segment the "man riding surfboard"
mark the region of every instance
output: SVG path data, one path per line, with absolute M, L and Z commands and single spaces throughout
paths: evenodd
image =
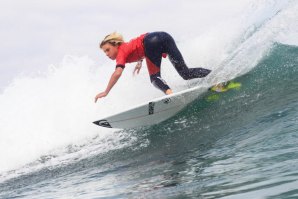
M 142 66 L 141 61 L 145 59 L 150 77 L 151 83 L 156 87 L 168 95 L 173 93 L 171 89 L 161 77 L 160 70 L 162 57 L 168 55 L 171 62 L 179 74 L 184 80 L 188 80 L 196 78 L 201 78 L 206 76 L 212 71 L 204 68 L 188 68 L 184 61 L 184 60 L 172 36 L 165 32 L 153 32 L 149 33 L 143 34 L 138 37 L 133 39 L 128 42 L 124 42 L 123 37 L 117 33 L 113 33 L 106 36 L 100 44 L 100 47 L 109 58 L 116 61 L 116 68 L 110 79 L 105 91 L 100 93 L 95 96 L 95 103 L 100 98 L 107 96 L 120 77 L 125 67 L 125 63 L 138 62 L 138 63 L 133 71 L 138 73 Z

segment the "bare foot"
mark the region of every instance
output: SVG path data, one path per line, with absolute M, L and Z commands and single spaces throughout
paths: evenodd
M 167 89 L 165 93 L 166 95 L 173 94 L 173 91 L 171 89 L 168 89 L 168 91 Z

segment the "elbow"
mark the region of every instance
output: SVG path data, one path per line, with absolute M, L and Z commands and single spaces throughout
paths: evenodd
M 122 75 L 122 72 L 116 71 L 115 74 L 118 78 Z
M 116 69 L 113 74 L 114 77 L 118 79 L 119 77 L 120 79 L 121 74 L 122 76 L 123 68 L 119 67 L 116 67 Z
M 114 77 L 118 79 L 119 78 L 121 77 L 122 73 L 123 72 L 115 71 L 113 75 Z

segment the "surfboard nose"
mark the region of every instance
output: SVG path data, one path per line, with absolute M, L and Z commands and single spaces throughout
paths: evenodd
M 107 120 L 97 120 L 99 121 L 94 121 L 93 123 L 100 126 L 108 128 L 112 128 L 112 127 Z

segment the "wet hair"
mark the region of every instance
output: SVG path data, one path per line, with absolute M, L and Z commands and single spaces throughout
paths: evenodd
M 102 42 L 101 42 L 99 46 L 100 46 L 101 49 L 102 47 L 102 46 L 108 43 L 109 43 L 114 46 L 118 46 L 123 43 L 124 43 L 124 41 L 122 35 L 116 32 L 114 32 L 106 36 L 105 37 Z

